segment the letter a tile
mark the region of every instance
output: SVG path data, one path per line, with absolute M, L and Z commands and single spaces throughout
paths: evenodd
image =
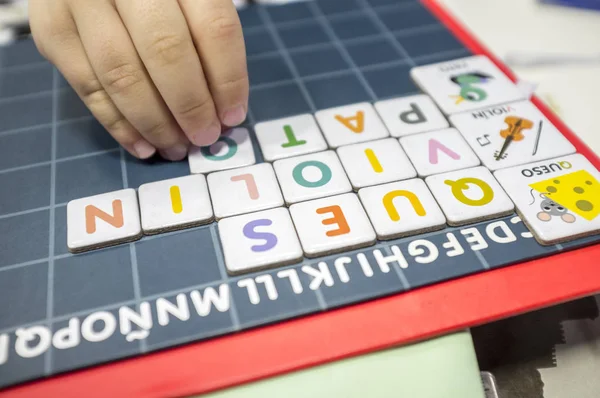
M 291 264 L 301 261 L 304 255 L 288 210 L 284 208 L 277 208 L 264 211 L 227 218 L 219 221 L 218 226 L 219 234 L 223 249 L 227 271 L 232 275 L 254 271 L 274 266 L 279 266 Z
M 389 133 L 373 107 L 370 103 L 361 103 L 318 111 L 315 116 L 330 147 L 335 148 L 340 146 L 384 138 L 389 136 Z
M 484 220 L 496 218 L 511 214 L 514 210 L 514 204 L 487 168 L 483 167 L 476 167 L 427 177 L 426 182 L 445 215 L 450 226 L 458 226 Z
M 356 194 L 351 193 L 295 204 L 290 207 L 290 212 L 304 251 L 305 255 L 312 258 L 322 255 L 335 253 L 350 249 L 354 249 L 369 246 L 375 243 L 376 235 L 362 206 Z
M 441 229 L 446 226 L 446 218 L 424 182 L 420 179 L 412 179 L 406 181 L 398 182 L 370 187 L 359 190 L 359 196 L 380 240 L 387 240 Z
M 122 190 L 74 200 L 67 204 L 67 239 L 69 251 L 76 253 L 105 247 L 121 243 L 129 242 L 139 239 L 142 234 L 137 196 L 135 189 Z

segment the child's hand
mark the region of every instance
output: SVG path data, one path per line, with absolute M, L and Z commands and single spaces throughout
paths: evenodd
M 249 87 L 242 30 L 236 10 L 231 0 L 30 0 L 30 21 L 35 42 L 42 55 L 55 64 L 99 121 L 124 148 L 138 158 L 149 158 L 157 149 L 163 157 L 172 160 L 179 160 L 186 156 L 189 144 L 204 146 L 214 143 L 220 135 L 222 125 L 233 126 L 242 122 L 246 116 Z

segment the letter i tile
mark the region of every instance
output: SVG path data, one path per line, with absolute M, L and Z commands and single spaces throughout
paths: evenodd
M 378 239 L 387 240 L 441 229 L 446 226 L 446 218 L 425 183 L 420 179 L 411 179 L 411 180 L 375 186 L 361 189 L 358 194 L 376 231 Z
M 375 243 L 376 235 L 362 206 L 356 194 L 352 193 L 295 204 L 290 207 L 290 212 L 306 257 L 316 257 L 322 255 L 335 253 L 350 249 L 354 249 L 369 246 Z
M 301 261 L 304 255 L 288 210 L 284 208 L 277 208 L 264 211 L 227 218 L 218 222 L 219 235 L 223 249 L 227 271 L 232 275 L 250 272 L 274 266 L 288 265 Z
M 283 206 L 284 202 L 272 165 L 267 162 L 252 166 L 208 174 L 208 184 L 213 203 L 216 219 Z
M 356 144 L 341 147 L 337 149 L 338 155 L 354 189 L 358 189 L 369 186 L 416 177 L 417 174 L 409 159 L 401 147 L 397 139 L 391 138 L 381 140 Z
M 265 160 L 269 162 L 289 157 L 302 155 L 326 150 L 328 147 L 313 116 L 308 114 L 281 119 L 268 121 L 256 124 L 255 128 L 255 132 Z
M 370 103 L 361 103 L 318 111 L 315 115 L 318 122 L 328 143 L 331 148 L 336 148 L 340 146 L 379 139 L 388 137 L 389 133 L 374 108 Z
M 514 204 L 487 168 L 483 167 L 476 167 L 427 177 L 425 181 L 445 214 L 449 225 L 456 226 L 512 214 L 514 210 Z
M 192 227 L 210 222 L 213 218 L 213 212 L 207 186 L 206 179 L 203 175 L 191 175 L 187 176 L 145 184 L 138 189 L 139 195 L 142 225 L 145 234 L 150 235 L 172 230 Z
M 252 165 L 256 163 L 253 147 L 250 138 L 248 130 L 244 128 L 234 128 L 222 134 L 216 143 L 207 147 L 194 147 L 190 149 L 188 158 L 191 174 L 205 173 Z
M 67 239 L 69 252 L 76 253 L 105 247 L 121 243 L 129 242 L 139 239 L 142 234 L 137 196 L 135 189 L 122 190 L 74 200 L 67 204 Z

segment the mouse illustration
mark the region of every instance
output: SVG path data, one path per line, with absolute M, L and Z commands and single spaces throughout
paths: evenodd
M 541 201 L 540 206 L 541 211 L 537 214 L 537 218 L 542 221 L 546 222 L 550 221 L 553 217 L 557 216 L 561 218 L 564 222 L 568 223 L 572 223 L 576 221 L 575 215 L 570 214 L 566 208 L 550 199 L 544 194 L 540 194 Z M 532 205 L 535 201 L 535 197 L 534 200 L 530 205 Z M 533 198 L 533 189 L 531 192 Z

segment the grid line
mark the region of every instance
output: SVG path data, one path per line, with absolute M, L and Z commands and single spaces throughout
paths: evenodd
M 412 59 L 406 50 L 397 39 L 392 32 L 383 22 L 378 15 L 366 0 L 357 0 L 362 6 L 366 13 L 373 22 L 377 25 L 384 35 L 388 38 L 391 43 L 409 62 L 412 66 L 416 66 L 416 62 Z
M 442 25 L 436 23 L 417 27 L 390 31 L 394 36 L 407 37 L 416 36 L 422 33 L 427 33 L 445 29 Z M 386 31 L 378 33 L 352 38 L 340 38 L 340 42 L 345 45 L 350 45 L 366 43 L 380 39 L 388 38 L 389 36 Z M 332 43 L 327 42 L 321 43 L 308 44 L 295 47 L 287 50 L 291 54 L 298 54 L 326 48 L 332 46 Z M 269 51 L 248 55 L 247 58 L 250 61 L 258 60 L 282 54 L 277 50 L 273 51 Z M 315 19 L 320 17 L 315 17 Z
M 308 5 L 315 15 L 317 20 L 323 28 L 352 70 L 365 89 L 372 101 L 376 101 L 378 97 L 373 89 L 366 80 L 361 70 L 357 66 L 345 47 L 342 43 L 316 2 L 309 2 Z
M 479 260 L 481 264 L 484 268 L 485 270 L 489 270 L 490 269 L 490 265 L 489 264 L 483 255 L 479 250 L 473 250 L 473 251 L 475 255 Z
M 129 250 L 132 274 L 133 289 L 135 300 L 138 304 L 136 306 L 137 310 L 140 311 L 141 293 L 136 250 L 134 242 L 128 244 L 129 246 Z M 129 187 L 125 154 L 125 151 L 121 146 L 120 151 L 120 163 L 122 178 L 123 188 L 126 189 Z M 147 343 L 145 338 L 139 340 L 139 348 L 142 353 L 147 351 Z M 139 199 L 135 199 L 139 202 Z M 141 221 L 140 223 L 140 229 L 141 227 Z
M 294 78 L 277 82 L 256 85 L 251 89 L 266 89 L 280 85 L 294 83 L 298 84 L 309 106 L 313 104 L 312 114 L 316 111 L 312 98 L 305 85 L 307 81 L 356 73 L 364 78 L 362 72 L 422 61 L 442 55 L 468 54 L 467 49 L 442 51 L 435 54 L 429 53 L 422 56 L 411 57 L 404 53 L 406 59 L 380 63 L 359 68 L 354 62 L 348 62 L 349 53 L 344 45 L 351 43 L 365 43 L 379 39 L 389 39 L 398 51 L 405 50 L 398 38 L 414 35 L 444 28 L 439 24 L 430 24 L 408 29 L 390 30 L 375 11 L 379 11 L 414 7 L 418 3 L 382 6 L 375 7 L 361 0 L 363 10 L 346 12 L 335 15 L 325 15 L 316 3 L 309 5 L 317 15 L 302 22 L 315 20 L 322 26 L 332 42 L 298 47 L 294 49 L 287 49 L 277 29 L 283 27 L 300 25 L 300 21 L 274 24 L 264 7 L 260 7 L 260 16 L 266 27 L 255 28 L 271 35 L 275 41 L 278 51 L 250 56 L 249 60 L 276 55 L 282 55 Z M 55 317 L 53 305 L 54 295 L 53 286 L 54 262 L 59 259 L 73 257 L 71 253 L 55 255 L 55 236 L 49 236 L 49 254 L 46 258 L 0 267 L 0 278 L 2 270 L 9 270 L 31 265 L 52 264 L 48 271 L 48 297 L 46 317 L 32 323 L 22 324 L 1 330 L 0 333 L 10 332 L 19 327 L 25 327 L 47 323 L 51 326 L 75 316 L 84 316 L 97 311 L 117 308 L 125 305 L 138 309 L 142 301 L 148 301 L 161 297 L 166 297 L 224 283 L 231 286 L 241 279 L 253 277 L 259 273 L 240 275 L 231 278 L 226 271 L 217 230 L 217 222 L 193 229 L 187 229 L 154 236 L 144 236 L 142 241 L 162 238 L 203 228 L 210 228 L 211 236 L 216 253 L 221 280 L 159 293 L 143 297 L 140 282 L 135 243 L 129 243 L 135 298 L 95 308 L 87 308 L 83 310 Z M 0 137 L 39 129 L 45 126 L 52 129 L 51 148 L 52 152 L 50 161 L 1 170 L 0 174 L 45 165 L 51 166 L 51 178 L 54 184 L 51 189 L 51 204 L 47 206 L 4 215 L 0 215 L 0 219 L 49 210 L 50 224 L 49 234 L 56 234 L 56 209 L 67 203 L 56 203 L 56 172 L 58 163 L 113 152 L 120 151 L 121 161 L 121 173 L 124 188 L 128 187 L 127 160 L 123 148 L 95 152 L 57 159 L 58 139 L 58 126 L 86 120 L 93 120 L 92 115 L 59 121 L 58 99 L 61 92 L 66 89 L 59 86 L 58 71 L 53 69 L 53 90 L 38 94 L 47 96 L 52 92 L 52 123 L 42 124 L 0 132 Z M 340 71 L 304 76 L 300 76 L 290 54 L 297 54 L 319 48 L 330 48 L 335 46 L 342 54 L 351 68 Z M 354 17 L 356 15 L 366 15 L 372 19 L 382 32 L 378 34 L 365 36 L 360 38 L 344 40 L 337 36 L 329 21 Z M 207 337 L 214 336 L 231 331 L 231 328 L 219 328 L 207 333 L 192 335 L 151 344 L 146 339 L 140 340 L 140 348 L 142 352 Z M 230 293 L 230 312 L 234 331 L 241 328 L 233 294 Z M 406 290 L 411 289 L 405 275 L 412 275 L 396 265 L 392 266 Z M 379 249 L 390 255 L 390 247 L 396 241 L 383 241 L 371 246 L 366 250 Z M 335 306 L 344 306 L 354 302 L 368 300 L 376 293 L 374 292 L 361 296 L 359 301 L 349 294 L 347 300 L 341 302 Z M 458 228 L 447 227 L 443 230 L 409 237 L 414 239 L 442 235 Z M 321 310 L 328 309 L 323 289 L 314 290 Z M 300 273 L 300 267 L 304 264 L 315 262 L 319 259 L 304 260 L 289 267 L 279 267 L 275 269 L 296 269 Z M 52 362 L 52 346 L 44 359 L 46 373 L 50 373 Z M 291 317 L 293 312 L 289 311 L 272 318 L 278 320 Z M 253 124 L 255 119 L 251 108 L 249 106 L 247 123 Z M 243 323 L 247 325 L 264 323 L 266 318 Z M 474 251 L 475 255 L 484 263 L 482 252 Z M 31 68 L 46 64 L 42 62 L 31 63 Z M 254 151 L 260 151 L 260 148 L 253 139 Z M 110 359 L 116 359 L 124 357 L 122 353 Z M 562 245 L 555 245 L 556 250 L 563 250 Z M 16 98 L 29 98 L 29 93 L 25 95 Z M 311 310 L 302 310 L 302 313 L 314 312 Z M 402 96 L 410 94 L 402 92 Z M 377 99 L 373 92 L 373 100 Z
M 54 122 L 57 120 L 58 108 L 58 73 L 57 69 L 53 69 L 52 92 L 52 116 L 53 124 L 51 142 L 51 156 L 50 191 L 49 220 L 48 280 L 47 285 L 46 318 L 49 327 L 51 327 L 51 321 L 53 317 L 53 308 L 54 294 L 53 290 L 54 284 L 54 262 L 55 230 L 55 211 L 56 189 L 56 164 L 55 162 L 57 150 L 57 128 Z M 52 346 L 49 347 L 44 358 L 44 370 L 45 374 L 50 374 L 52 365 Z
M 358 73 L 350 68 L 341 70 L 330 72 L 324 72 L 303 77 L 303 81 L 308 81 L 321 80 L 332 77 L 336 77 Z M 406 59 L 401 59 L 399 60 L 388 61 L 366 66 L 360 68 L 361 71 L 370 71 L 387 68 L 393 66 L 405 65 L 409 63 Z M 251 91 L 272 88 L 287 85 L 296 81 L 295 79 L 286 79 L 273 82 L 256 85 L 250 88 Z M 435 57 L 446 52 L 433 54 Z M 462 52 L 465 50 L 454 50 Z M 415 60 L 419 60 L 421 58 L 414 58 Z M 376 97 L 373 101 L 377 99 Z
M 54 125 L 61 126 L 73 123 L 89 120 L 94 120 L 94 116 L 88 116 L 90 115 L 73 118 L 69 118 L 62 120 L 58 120 L 55 122 L 43 123 L 12 129 L 5 130 L 0 132 L 0 137 L 21 133 L 43 128 L 52 128 Z
M 61 163 L 69 161 L 81 159 L 113 153 L 118 152 L 120 148 L 115 148 L 113 149 L 96 151 L 78 155 L 76 155 L 48 161 L 34 163 L 22 166 L 0 170 L 0 174 L 10 173 L 12 172 L 25 170 L 38 167 Z
M 265 8 L 259 6 L 258 11 L 262 21 L 266 24 L 267 28 L 273 39 L 276 45 L 279 49 L 283 58 L 294 78 L 294 80 L 298 86 L 312 112 L 315 113 L 317 109 L 297 70 L 293 61 L 277 30 L 274 26 Z
M 398 277 L 404 289 L 407 291 L 411 288 L 410 284 L 407 279 L 402 270 L 399 266 L 391 265 L 390 268 L 392 268 L 395 272 L 395 273 Z M 393 255 L 393 254 L 388 245 L 384 246 L 382 250 L 385 252 L 386 256 L 390 256 Z
M 223 259 L 224 253 L 221 246 L 219 237 L 217 231 L 217 223 L 213 223 L 210 227 L 211 239 L 212 239 L 213 247 L 216 253 L 217 264 L 221 278 L 221 283 L 227 283 L 228 279 L 228 275 L 226 269 Z M 239 330 L 241 326 L 234 299 L 230 286 L 230 317 L 232 324 L 234 330 Z
M 190 286 L 183 289 L 179 288 L 168 291 L 141 297 L 139 300 L 133 299 L 116 302 L 100 306 L 85 309 L 54 317 L 51 321 L 55 323 L 64 321 L 74 317 L 79 317 L 99 311 L 102 311 L 116 309 L 123 306 L 135 306 L 145 301 L 150 301 L 170 296 L 174 296 L 183 292 L 189 292 L 194 290 L 203 289 L 215 285 L 228 282 L 218 281 L 213 281 L 211 282 Z M 0 334 L 4 333 L 8 333 L 13 331 L 20 327 L 28 327 L 38 325 L 46 320 L 43 318 L 36 321 L 22 324 L 2 329 L 0 329 Z
M 374 6 L 369 5 L 372 9 L 383 12 L 390 11 L 414 8 L 418 6 L 419 2 L 418 0 L 413 3 L 393 4 Z M 306 18 L 302 18 L 283 22 L 276 22 L 272 21 L 271 23 L 279 29 L 294 28 L 305 24 L 309 24 L 314 21 L 313 17 Z M 340 11 L 335 14 L 326 16 L 331 20 L 343 22 L 343 21 L 351 19 L 357 16 L 363 15 L 362 10 L 350 10 L 348 11 Z M 244 28 L 244 34 L 250 34 L 264 32 L 266 28 L 263 26 L 253 26 L 251 27 Z M 314 1 L 306 0 L 307 6 Z M 346 0 L 337 0 L 341 2 Z

